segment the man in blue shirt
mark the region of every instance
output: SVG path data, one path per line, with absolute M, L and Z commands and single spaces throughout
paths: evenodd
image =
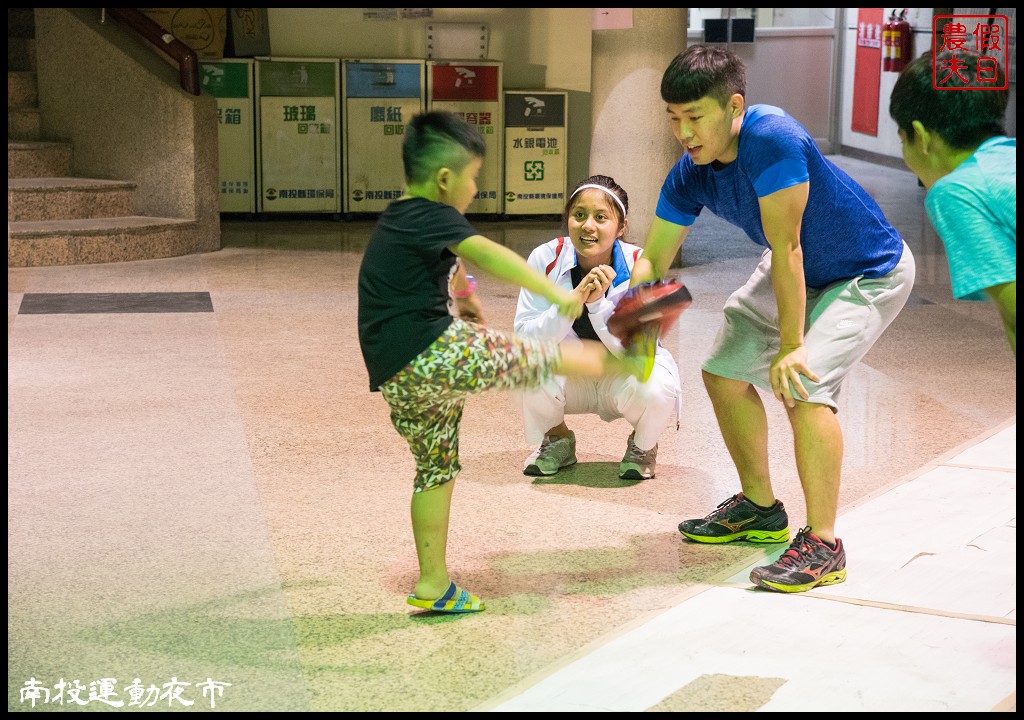
M 632 284 L 662 278 L 704 207 L 743 230 L 751 240 L 766 249 L 747 283 L 731 295 L 724 308 L 724 321 L 702 373 L 727 448 L 736 467 L 742 489 L 705 517 L 681 522 L 678 530 L 694 542 L 719 543 L 740 540 L 771 543 L 789 541 L 788 514 L 773 492 L 768 467 L 768 420 L 758 387 L 783 403 L 793 430 L 796 461 L 805 500 L 807 522 L 777 562 L 753 569 L 750 581 L 766 589 L 797 592 L 846 580 L 845 548 L 835 532 L 843 448 L 837 400 L 843 381 L 901 310 L 912 290 L 915 268 L 911 252 L 875 202 L 853 179 L 823 156 L 804 127 L 778 107 L 745 104 L 745 69 L 739 57 L 722 47 L 695 45 L 677 56 L 663 74 L 661 92 L 674 133 L 685 152 L 666 176 L 642 255 L 634 265 Z

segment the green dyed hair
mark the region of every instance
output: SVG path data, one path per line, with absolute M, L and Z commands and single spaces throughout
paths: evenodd
M 441 168 L 446 167 L 460 173 L 473 158 L 485 156 L 486 148 L 484 140 L 479 130 L 454 112 L 442 111 L 431 111 L 414 116 L 406 129 L 402 149 L 403 162 L 406 182 L 412 186 L 426 182 Z

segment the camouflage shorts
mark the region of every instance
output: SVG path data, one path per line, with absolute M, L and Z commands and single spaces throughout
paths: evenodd
M 469 395 L 494 390 L 537 387 L 551 377 L 561 357 L 557 344 L 526 338 L 455 319 L 442 335 L 408 365 L 379 388 L 391 409 L 391 419 L 397 431 L 408 442 L 416 463 L 415 493 L 430 489 L 453 479 L 461 469 L 458 457 L 459 430 L 465 399 Z

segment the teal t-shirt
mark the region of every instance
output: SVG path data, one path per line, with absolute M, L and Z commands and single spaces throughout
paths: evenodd
M 925 197 L 926 210 L 932 224 L 945 246 L 950 272 L 953 296 L 960 299 L 984 299 L 986 288 L 1016 280 L 1016 139 L 1000 136 L 986 140 L 972 155 L 953 171 L 936 182 Z

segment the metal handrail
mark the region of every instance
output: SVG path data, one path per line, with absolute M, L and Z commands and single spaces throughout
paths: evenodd
M 178 64 L 180 84 L 183 90 L 197 96 L 201 94 L 199 79 L 199 64 L 196 52 L 168 31 L 164 29 L 155 21 L 137 9 L 131 8 L 101 8 L 101 23 L 105 23 L 108 14 L 135 32 L 157 49 L 165 54 Z

